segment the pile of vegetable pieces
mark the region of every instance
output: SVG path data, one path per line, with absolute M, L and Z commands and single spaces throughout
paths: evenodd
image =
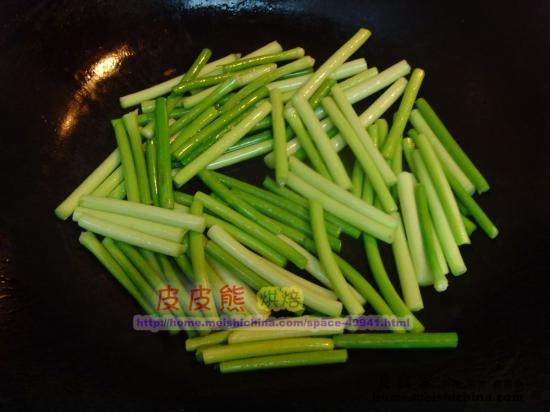
M 420 287 L 433 286 L 438 293 L 447 290 L 449 272 L 456 277 L 467 272 L 459 247 L 468 244 L 477 224 L 492 239 L 499 232 L 472 196 L 489 190 L 489 185 L 425 99 L 417 98 L 425 73 L 402 60 L 382 71 L 368 66 L 364 58 L 348 61 L 372 34 L 362 28 L 315 71 L 314 61 L 301 47 L 285 50 L 275 41 L 247 55 L 232 54 L 210 62 L 211 51 L 205 48 L 185 74 L 120 99 L 121 108 L 142 107 L 112 121 L 117 147 L 54 211 L 61 220 L 71 216 L 83 230 L 79 242 L 90 250 L 135 299 L 146 314 L 157 317 L 219 319 L 223 316 L 265 318 L 271 313 L 255 296 L 265 286 L 299 287 L 306 310 L 298 319 L 365 315 L 366 311 L 390 318 L 409 318 L 411 328 L 396 326 L 384 333 L 353 333 L 342 326 L 263 330 L 250 328 L 217 330 L 187 328 L 186 348 L 206 364 L 218 364 L 222 373 L 283 367 L 346 362 L 348 348 L 428 348 L 457 347 L 457 333 L 428 333 L 413 313 L 424 308 Z M 244 292 L 244 313 L 223 313 L 221 301 L 192 314 L 185 303 L 164 312 L 157 307 L 159 291 L 168 285 L 176 289 L 186 303 L 194 285 L 217 292 L 225 285 L 238 285 Z M 262 155 L 275 177 L 265 177 L 261 188 L 215 171 Z M 374 284 L 340 256 L 342 233 L 363 243 Z M 393 252 L 401 293 L 396 290 L 387 273 L 380 252 L 381 244 L 388 244 Z M 181 191 L 191 179 L 199 178 L 208 190 L 189 194 Z M 352 105 L 379 92 L 383 92 L 359 115 Z M 347 169 L 339 153 L 349 146 L 355 162 Z M 390 122 L 381 117 L 400 99 Z

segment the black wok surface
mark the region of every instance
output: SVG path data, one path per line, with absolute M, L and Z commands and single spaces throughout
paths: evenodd
M 550 3 L 541 1 L 517 2 L 323 1 L 275 2 L 263 1 L 64 1 L 3 1 L 0 5 L 1 212 L 0 217 L 0 410 L 189 410 L 227 408 L 387 409 L 409 406 L 415 409 L 541 410 L 548 399 L 548 312 L 545 306 L 548 298 L 548 172 L 549 93 L 548 66 Z M 138 308 L 92 256 L 79 246 L 77 225 L 55 219 L 52 210 L 115 146 L 109 119 L 122 114 L 117 97 L 160 81 L 186 68 L 203 46 L 211 47 L 217 57 L 233 51 L 250 51 L 276 38 L 287 48 L 302 46 L 321 62 L 362 25 L 373 31 L 373 36 L 361 50 L 369 64 L 383 68 L 402 58 L 427 71 L 421 94 L 431 102 L 491 183 L 491 191 L 479 199 L 502 233 L 492 242 L 478 230 L 473 236 L 473 245 L 463 249 L 469 273 L 452 281 L 448 292 L 424 291 L 425 308 L 418 316 L 430 331 L 456 330 L 460 335 L 460 347 L 453 351 L 354 351 L 346 365 L 225 376 L 199 364 L 184 350 L 182 338 L 133 331 L 130 322 Z M 259 159 L 228 171 L 251 182 L 259 182 L 266 171 Z M 345 255 L 370 278 L 360 243 L 345 239 Z

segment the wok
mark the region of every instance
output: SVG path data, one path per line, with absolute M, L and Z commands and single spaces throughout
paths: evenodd
M 278 408 L 328 410 L 360 408 L 469 409 L 521 410 L 542 407 L 548 395 L 548 346 L 542 336 L 547 335 L 548 266 L 543 264 L 548 253 L 548 168 L 549 96 L 548 63 L 550 8 L 547 1 L 518 2 L 324 1 L 66 1 L 4 1 L 0 4 L 1 176 L 2 188 L 0 284 L 1 365 L 0 410 L 187 410 L 223 408 Z M 320 63 L 361 26 L 374 32 L 360 52 L 370 64 L 383 68 L 403 58 L 428 73 L 420 94 L 430 101 L 491 183 L 491 190 L 478 199 L 502 232 L 493 242 L 478 230 L 464 253 L 469 272 L 452 281 L 446 293 L 424 289 L 425 308 L 418 316 L 431 332 L 455 330 L 461 335 L 458 350 L 353 351 L 346 365 L 273 371 L 227 376 L 197 363 L 184 349 L 182 338 L 131 330 L 131 317 L 139 309 L 77 240 L 79 231 L 75 224 L 56 220 L 52 209 L 115 147 L 109 119 L 122 115 L 117 97 L 154 84 L 187 68 L 202 47 L 211 47 L 216 57 L 235 51 L 248 52 L 276 38 L 286 48 L 302 46 Z M 228 173 L 257 184 L 267 171 L 259 159 L 228 169 Z M 371 280 L 361 245 L 346 238 L 343 254 Z M 390 259 L 385 260 L 394 274 Z

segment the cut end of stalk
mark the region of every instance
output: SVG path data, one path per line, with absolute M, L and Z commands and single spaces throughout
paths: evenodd
M 444 279 L 434 282 L 434 287 L 437 292 L 444 292 L 448 287 L 448 281 L 445 277 Z

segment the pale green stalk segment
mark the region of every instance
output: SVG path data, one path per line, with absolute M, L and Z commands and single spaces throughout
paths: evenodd
M 243 292 L 243 298 L 245 307 L 251 315 L 257 318 L 267 318 L 270 314 L 270 310 L 267 310 L 260 306 L 258 299 L 255 293 L 247 284 L 236 277 L 232 272 L 232 271 L 225 266 L 214 259 L 209 258 L 208 261 L 213 268 L 226 285 L 230 287 L 236 286 L 242 288 Z
M 304 99 L 308 100 L 311 96 L 325 79 L 346 61 L 354 53 L 364 44 L 371 34 L 369 30 L 362 28 L 357 31 L 355 35 L 351 38 L 343 45 L 315 71 L 308 80 L 300 89 L 297 93 L 299 95 Z
M 322 158 L 305 128 L 303 123 L 295 110 L 285 110 L 284 113 L 285 118 L 295 133 L 301 147 L 305 152 L 314 169 L 326 178 L 330 179 L 330 173 Z M 287 145 L 285 141 L 285 153 L 288 157 Z
M 398 176 L 397 190 L 402 217 L 410 253 L 413 262 L 418 283 L 421 286 L 426 286 L 433 283 L 433 276 L 427 262 L 426 256 L 415 198 L 415 183 L 413 175 L 407 172 L 401 172 Z
M 425 165 L 430 175 L 431 180 L 439 198 L 452 231 L 455 240 L 458 245 L 469 244 L 470 240 L 463 224 L 455 197 L 449 184 L 442 167 L 435 153 L 426 136 L 421 133 L 416 137 L 415 142 L 421 155 Z
M 140 198 L 136 172 L 129 140 L 123 123 L 121 119 L 113 119 L 111 123 L 115 132 L 115 136 L 120 154 L 128 200 L 134 202 L 140 202 Z
M 140 198 L 140 202 L 146 204 L 152 204 L 149 183 L 143 147 L 141 142 L 141 138 L 136 111 L 133 111 L 126 114 L 122 118 L 128 135 L 133 157 L 134 164 L 137 178 Z
M 371 234 L 384 242 L 391 243 L 394 237 L 394 230 L 383 224 L 378 222 L 335 200 L 298 177 L 292 173 L 289 173 L 289 177 L 287 181 L 288 186 L 303 196 L 311 200 L 317 200 L 324 206 L 322 207 L 344 221 L 361 230 Z
M 94 233 L 128 243 L 132 245 L 172 256 L 177 256 L 183 253 L 184 249 L 183 245 L 175 242 L 170 241 L 143 233 L 133 229 L 85 214 L 81 214 L 78 221 L 79 226 Z
M 405 76 L 410 73 L 411 68 L 405 60 L 403 60 L 386 69 L 375 76 L 371 77 L 356 85 L 346 89 L 346 96 L 352 104 L 357 102 L 387 87 L 400 78 Z
M 375 100 L 359 117 L 361 123 L 363 127 L 366 127 L 373 123 L 384 114 L 403 93 L 407 84 L 407 80 L 403 77 L 398 79 Z
M 270 97 L 272 108 L 271 117 L 272 115 L 273 140 L 275 163 L 275 175 L 277 183 L 281 186 L 284 186 L 288 175 L 288 158 L 286 152 L 286 138 L 285 123 L 283 113 L 283 108 L 282 93 L 277 89 L 275 89 L 270 92 Z
M 356 159 L 361 165 L 367 177 L 372 183 L 377 195 L 381 201 L 384 211 L 388 212 L 393 212 L 397 210 L 397 205 L 392 197 L 382 174 L 376 163 L 370 153 L 374 151 L 381 157 L 376 147 L 368 135 L 363 138 L 368 140 L 368 145 L 372 148 L 370 152 L 359 136 L 356 130 L 351 126 L 349 122 L 339 109 L 332 98 L 325 98 L 323 101 L 323 106 L 347 143 L 355 155 Z M 368 205 L 359 198 L 355 197 L 355 203 L 363 205 L 370 210 L 376 210 L 378 215 L 382 216 L 378 210 L 370 205 Z M 389 170 L 388 176 L 393 175 L 391 169 L 385 167 L 385 170 Z M 392 221 L 387 214 L 385 216 L 390 221 Z
M 361 199 L 346 191 L 341 188 L 334 183 L 324 178 L 306 165 L 294 157 L 290 158 L 290 169 L 294 175 L 301 179 L 321 192 L 325 193 L 325 195 L 367 217 L 384 225 L 391 229 L 396 229 L 396 222 L 394 218 L 373 206 L 368 204 Z
M 185 341 L 185 347 L 188 352 L 194 351 L 199 348 L 209 346 L 221 344 L 227 342 L 228 337 L 232 332 L 231 330 L 222 331 L 214 332 L 204 336 L 190 338 Z
M 328 351 L 332 350 L 334 345 L 332 339 L 326 338 L 295 338 L 291 339 L 281 339 L 272 341 L 268 341 L 241 343 L 226 345 L 219 345 L 205 348 L 202 353 L 204 363 L 209 364 L 238 359 L 251 358 L 261 356 L 325 350 Z
M 177 243 L 181 243 L 186 232 L 185 229 L 169 225 L 153 222 L 148 220 L 140 219 L 128 216 L 107 212 L 82 207 L 78 206 L 73 214 L 73 220 L 78 221 L 81 215 L 84 214 L 102 219 L 106 221 L 137 230 L 137 231 Z
M 413 157 L 418 179 L 423 185 L 425 189 L 431 215 L 433 220 L 436 233 L 446 260 L 452 273 L 456 276 L 466 272 L 466 267 L 455 240 L 444 210 L 423 159 L 419 151 L 414 151 Z
M 166 99 L 161 97 L 156 100 L 155 113 L 155 135 L 154 137 L 156 145 L 157 159 L 158 186 L 158 194 L 159 206 L 168 209 L 172 209 L 174 204 L 171 171 L 171 162 L 169 136 L 168 117 L 166 103 Z
M 434 133 L 422 115 L 419 110 L 412 110 L 410 117 L 410 121 L 418 132 L 424 134 L 430 143 L 440 162 L 446 174 L 452 174 L 465 191 L 472 195 L 475 191 L 475 187 L 474 185 L 447 151 L 444 146 Z
M 263 46 L 244 56 L 243 57 L 243 58 L 247 58 L 260 56 L 265 55 L 277 53 L 278 53 L 284 50 L 278 41 L 273 41 Z
M 379 70 L 375 67 L 372 67 L 361 72 L 347 79 L 340 82 L 339 85 L 342 89 L 346 90 L 360 83 L 377 75 Z
M 423 184 L 416 185 L 415 195 L 422 238 L 425 249 L 427 260 L 433 276 L 433 284 L 436 291 L 441 292 L 447 289 L 448 285 L 448 281 L 446 278 L 446 268 L 441 266 L 437 256 L 436 248 L 438 244 L 438 241 L 435 235 L 429 211 L 428 203 Z
M 232 344 L 248 342 L 252 342 L 282 339 L 305 337 L 326 336 L 342 334 L 345 328 L 343 326 L 309 326 L 288 328 L 275 326 L 274 328 L 257 329 L 245 328 L 232 331 L 229 335 L 227 339 L 228 344 Z M 306 316 L 298 318 L 288 318 L 295 322 L 303 320 L 304 324 L 314 325 L 316 321 L 320 325 L 324 319 L 310 316 Z
M 489 190 L 489 184 L 477 168 L 458 144 L 440 119 L 425 99 L 421 98 L 417 100 L 416 105 L 429 125 L 448 152 L 474 185 L 479 193 Z
M 315 200 L 311 200 L 310 204 L 311 222 L 317 251 L 326 274 L 330 281 L 332 288 L 344 305 L 349 314 L 357 316 L 364 313 L 364 309 L 354 297 L 349 286 L 346 282 L 335 260 L 329 245 L 324 220 L 323 208 L 321 204 Z
M 153 206 L 140 204 L 127 201 L 89 196 L 84 196 L 81 200 L 81 206 L 92 209 L 124 215 L 183 228 L 196 231 L 202 232 L 205 227 L 204 219 L 199 217 Z
M 295 108 L 304 123 L 316 145 L 335 183 L 347 191 L 351 186 L 351 181 L 341 160 L 334 148 L 330 143 L 330 139 L 319 122 L 307 100 L 300 95 L 296 95 L 292 100 Z
M 408 308 L 412 311 L 417 311 L 423 309 L 423 303 L 415 271 L 414 265 L 411 258 L 407 243 L 407 241 L 399 213 L 394 213 L 394 217 L 399 220 L 398 227 L 395 234 L 395 239 L 392 245 L 392 249 L 396 265 L 402 292 L 404 300 Z
M 158 97 L 170 93 L 173 88 L 178 84 L 184 75 L 181 75 L 135 93 L 124 96 L 119 99 L 122 108 L 127 108 L 138 104 L 146 100 L 156 99 Z M 219 67 L 219 66 L 233 62 L 238 58 L 238 54 L 231 54 L 220 59 L 211 62 L 205 65 L 199 73 L 199 76 L 204 76 L 211 73 Z
M 284 274 L 279 267 L 262 258 L 245 248 L 241 245 L 219 226 L 214 226 L 208 230 L 208 236 L 228 253 L 240 261 L 267 281 L 273 285 L 286 287 L 291 286 L 295 286 L 295 282 Z M 339 316 L 342 309 L 342 304 L 338 301 L 329 299 L 317 293 L 310 289 L 303 289 L 304 303 L 315 311 L 331 316 Z
M 329 78 L 337 81 L 342 79 L 349 78 L 363 72 L 367 69 L 367 61 L 363 58 L 359 58 L 354 60 L 348 61 L 344 63 L 330 74 Z
M 347 360 L 347 352 L 344 348 L 339 350 L 308 352 L 250 358 L 224 362 L 220 363 L 219 368 L 222 374 L 261 370 L 268 369 L 276 369 L 283 368 L 329 364 L 345 363 Z
M 156 143 L 154 139 L 151 139 L 145 142 L 145 153 L 148 176 L 151 198 L 153 205 L 159 206 L 158 185 L 157 155 L 157 148 Z
M 251 111 L 237 124 L 229 131 L 223 135 L 220 139 L 183 168 L 179 170 L 173 179 L 176 185 L 180 187 L 188 181 L 204 168 L 211 162 L 215 160 L 225 152 L 230 146 L 234 144 L 250 131 L 252 127 L 269 114 L 271 110 L 271 104 L 264 101 Z
M 93 196 L 104 197 L 108 196 L 120 183 L 124 182 L 124 174 L 123 167 L 119 166 L 91 193 Z
M 338 106 L 360 140 L 382 176 L 387 186 L 393 186 L 396 182 L 397 178 L 385 161 L 383 157 L 377 148 L 365 129 L 367 125 L 363 124 L 357 115 L 351 104 L 346 97 L 344 92 L 338 85 L 332 88 L 332 95 Z
M 415 68 L 412 73 L 403 94 L 401 102 L 394 118 L 385 143 L 382 147 L 382 154 L 387 158 L 392 158 L 397 146 L 400 145 L 400 140 L 402 137 L 417 95 L 422 83 L 425 72 L 421 69 Z
M 475 192 L 475 186 L 464 173 L 447 151 L 443 145 L 433 132 L 418 110 L 412 110 L 410 121 L 418 131 L 426 136 L 438 158 L 443 169 L 446 175 L 452 175 L 462 188 L 465 191 L 471 195 Z
M 82 232 L 78 241 L 92 253 L 130 294 L 149 315 L 155 314 L 155 308 L 148 303 L 142 296 L 140 292 L 128 277 L 124 271 L 114 259 L 104 246 L 92 232 Z

